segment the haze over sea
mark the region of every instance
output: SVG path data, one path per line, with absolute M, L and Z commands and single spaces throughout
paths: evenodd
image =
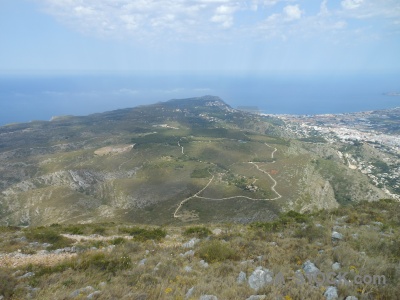
M 399 74 L 327 75 L 251 75 L 247 74 L 233 75 L 200 74 L 194 75 L 165 73 L 161 74 L 129 75 L 125 74 L 101 75 L 40 75 L 32 76 L 0 75 L 0 125 L 17 122 L 28 122 L 34 120 L 50 120 L 52 116 L 65 115 L 84 115 L 164 101 L 176 98 L 187 98 L 206 95 L 217 95 L 233 107 L 244 106 L 257 106 L 263 113 L 282 114 L 307 114 L 340 113 L 392 108 L 400 106 L 400 97 L 385 95 L 387 93 L 400 93 L 400 78 Z

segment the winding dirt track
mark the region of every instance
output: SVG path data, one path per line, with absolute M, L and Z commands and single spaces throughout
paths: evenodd
M 180 141 L 178 141 L 178 146 L 181 147 L 182 151 L 182 154 L 184 154 L 184 147 L 180 145 Z
M 213 180 L 215 176 L 213 174 L 207 185 L 195 194 L 181 201 L 174 213 L 174 218 L 179 218 L 183 216 L 178 214 L 178 213 L 184 203 L 188 202 L 190 199 L 197 198 L 206 200 L 219 201 L 233 199 L 242 198 L 253 201 L 273 201 L 282 198 L 282 195 L 277 192 L 275 188 L 277 186 L 277 182 L 271 175 L 271 174 L 266 171 L 261 169 L 255 162 L 248 162 L 256 167 L 258 171 L 259 171 L 265 174 L 272 180 L 273 184 L 271 190 L 277 195 L 275 198 L 257 199 L 245 196 L 236 196 L 221 198 L 211 198 L 199 196 L 199 194 L 206 190 Z M 274 150 L 271 154 L 271 158 L 274 160 L 270 163 L 275 163 L 274 156 L 277 150 L 277 149 L 265 143 L 266 146 Z M 182 155 L 183 153 L 183 148 L 178 141 L 178 145 L 182 147 Z

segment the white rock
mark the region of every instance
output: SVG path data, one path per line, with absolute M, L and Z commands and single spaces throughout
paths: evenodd
M 241 271 L 238 276 L 237 281 L 238 284 L 242 284 L 242 283 L 246 282 L 247 278 L 246 273 L 242 271 Z
M 210 267 L 209 266 L 209 264 L 203 260 L 202 259 L 199 263 L 201 267 L 206 268 Z
M 187 299 L 191 297 L 194 291 L 194 287 L 193 287 L 189 289 L 185 296 L 185 299 Z
M 262 288 L 268 284 L 272 283 L 273 279 L 273 274 L 270 270 L 266 269 L 261 269 L 263 268 L 259 267 L 249 276 L 248 282 L 251 288 L 255 290 L 258 290 Z
M 22 279 L 31 277 L 35 275 L 35 273 L 31 272 L 29 272 L 17 278 Z
M 104 288 L 107 284 L 106 282 L 100 282 L 99 285 L 100 288 Z
M 217 228 L 213 230 L 212 229 L 212 233 L 215 235 L 220 235 L 222 232 L 222 230 L 218 228 Z
M 190 250 L 188 251 L 183 254 L 181 252 L 180 256 L 183 257 L 193 257 L 195 253 L 193 250 Z
M 327 300 L 331 300 L 338 299 L 338 297 L 337 288 L 333 286 L 329 286 L 325 292 L 324 295 Z
M 246 260 L 248 261 L 243 261 L 239 264 L 245 265 L 246 264 L 251 264 L 255 261 L 251 260 Z
M 87 296 L 87 298 L 88 300 L 95 299 L 102 294 L 101 293 L 100 291 L 96 291 L 92 293 Z
M 95 289 L 91 286 L 85 286 L 87 287 L 83 288 L 80 289 L 81 293 L 89 293 L 95 291 Z
M 334 231 L 332 233 L 332 239 L 337 240 L 341 240 L 343 239 L 343 235 L 341 233 Z
M 340 263 L 336 262 L 333 264 L 332 265 L 332 270 L 336 271 L 340 269 L 341 267 Z
M 185 248 L 193 248 L 200 240 L 201 239 L 194 238 L 192 239 L 191 240 L 187 242 L 182 245 Z
M 314 263 L 313 263 L 308 260 L 302 265 L 302 267 L 305 273 L 309 274 L 319 272 L 321 271 L 316 267 Z
M 184 270 L 186 271 L 184 272 L 191 272 L 192 271 L 192 267 L 188 266 L 185 266 Z

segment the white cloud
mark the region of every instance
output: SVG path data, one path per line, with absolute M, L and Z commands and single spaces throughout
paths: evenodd
M 234 6 L 226 5 L 221 5 L 216 8 L 215 13 L 210 20 L 215 23 L 220 23 L 224 28 L 228 28 L 232 26 L 233 26 L 233 16 L 234 12 L 238 10 L 238 7 Z
M 222 6 L 217 7 L 216 12 L 218 14 L 230 14 L 234 13 L 237 8 L 233 6 L 224 5 L 220 5 Z
M 351 20 L 356 19 L 380 18 L 387 21 L 388 26 L 399 27 L 400 9 L 400 0 L 350 0 L 332 1 L 328 10 L 328 0 L 320 0 L 316 4 L 308 0 L 164 0 L 34 0 L 41 4 L 46 12 L 65 24 L 88 35 L 92 35 L 108 38 L 159 44 L 163 41 L 185 41 L 236 40 L 242 38 L 270 36 L 289 39 L 293 36 L 309 35 L 316 32 L 347 29 L 354 25 Z M 316 11 L 313 16 L 312 11 Z
M 283 0 L 265 0 L 263 1 L 259 1 L 264 5 L 270 6 L 274 5 L 279 2 Z
M 332 26 L 332 29 L 343 29 L 347 26 L 347 22 L 343 21 L 339 21 L 335 22 Z
M 303 13 L 298 4 L 296 5 L 288 5 L 283 8 L 286 19 L 290 21 L 300 19 Z
M 212 22 L 219 23 L 223 26 L 221 27 L 227 28 L 231 27 L 233 24 L 233 17 L 230 15 L 214 15 L 211 19 Z
M 343 9 L 339 14 L 348 18 L 367 19 L 371 18 L 375 18 L 381 21 L 388 21 L 389 28 L 396 25 L 392 22 L 399 19 L 400 19 L 400 0 L 378 0 L 380 1 L 372 0 L 344 0 L 340 3 Z
M 328 0 L 327 2 L 327 0 L 323 0 L 320 5 L 320 10 L 319 14 L 322 15 L 328 15 L 329 13 L 329 11 L 327 5 Z
M 229 0 L 195 0 L 191 1 L 181 0 L 137 0 L 133 1 L 123 0 L 35 0 L 42 3 L 46 12 L 54 16 L 62 22 L 83 32 L 103 37 L 145 39 L 150 37 L 152 39 L 156 36 L 162 36 L 163 38 L 184 39 L 190 38 L 194 39 L 204 36 L 214 36 L 218 33 L 211 28 L 227 28 L 233 26 L 234 13 L 239 10 L 246 10 L 246 4 L 233 2 Z
M 354 9 L 359 7 L 363 4 L 364 0 L 343 0 L 341 3 L 342 7 L 346 9 Z

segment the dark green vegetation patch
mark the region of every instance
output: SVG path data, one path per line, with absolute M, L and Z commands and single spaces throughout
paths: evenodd
M 119 229 L 119 232 L 124 233 L 126 233 L 132 236 L 134 240 L 138 241 L 155 240 L 159 241 L 160 240 L 165 237 L 167 233 L 166 232 L 165 230 L 160 228 L 148 229 L 137 227 L 124 227 Z

